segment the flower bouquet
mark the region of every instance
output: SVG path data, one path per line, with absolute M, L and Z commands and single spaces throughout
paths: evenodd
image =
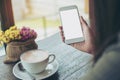
M 24 28 L 19 29 L 15 26 L 13 26 L 11 27 L 5 31 L 3 32 L 4 31 L 0 31 L 0 44 L 6 43 L 7 44 L 6 49 L 6 57 L 4 61 L 4 63 L 11 63 L 19 61 L 20 55 L 24 52 L 28 50 L 35 49 L 37 49 L 38 46 L 37 45 L 34 40 L 35 40 L 35 39 L 37 36 L 37 34 L 34 30 L 27 27 L 22 27 Z

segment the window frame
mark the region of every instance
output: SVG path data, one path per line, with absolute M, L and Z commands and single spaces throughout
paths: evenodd
M 1 20 L 1 29 L 4 31 L 9 28 L 9 27 L 14 25 L 14 20 L 12 7 L 11 0 L 0 0 L 0 6 Z
M 9 28 L 11 27 L 9 26 L 13 26 L 15 23 L 14 24 L 14 19 L 12 7 L 11 0 L 0 0 L 0 9 L 1 23 L 1 29 L 4 31 Z M 5 49 L 6 49 L 6 45 L 8 44 L 4 44 Z

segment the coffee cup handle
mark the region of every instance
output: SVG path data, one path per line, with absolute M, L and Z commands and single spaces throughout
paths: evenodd
M 49 64 L 53 62 L 55 60 L 56 56 L 54 54 L 50 54 L 48 58 L 48 60 L 51 56 L 53 58 L 47 63 Z

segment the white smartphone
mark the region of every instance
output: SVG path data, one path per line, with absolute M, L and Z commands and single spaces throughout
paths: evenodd
M 60 17 L 61 19 L 61 23 L 63 27 L 63 30 L 65 38 L 65 43 L 67 44 L 71 44 L 72 43 L 84 41 L 84 37 L 81 25 L 79 15 L 78 9 L 76 5 L 72 5 L 72 6 L 61 7 L 59 10 Z

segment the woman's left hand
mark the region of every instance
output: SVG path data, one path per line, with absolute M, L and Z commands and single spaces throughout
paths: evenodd
M 89 53 L 93 53 L 95 48 L 94 45 L 94 35 L 92 29 L 91 29 L 83 18 L 84 17 L 80 17 L 80 22 L 83 29 L 83 30 L 85 41 L 81 42 L 80 42 L 69 44 L 79 50 L 84 51 Z M 60 32 L 62 37 L 63 43 L 65 39 L 63 30 L 62 26 L 58 27 L 60 28 Z

